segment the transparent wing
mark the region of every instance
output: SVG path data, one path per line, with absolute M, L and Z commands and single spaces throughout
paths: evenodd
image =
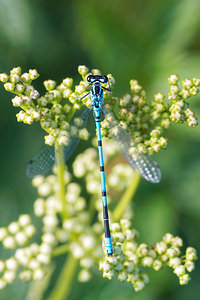
M 52 146 L 45 145 L 29 162 L 27 166 L 26 173 L 29 178 L 32 178 L 37 175 L 46 175 L 52 168 L 55 162 L 55 160 L 54 147 Z
M 119 123 L 113 115 L 113 114 L 107 111 L 103 105 L 102 104 L 101 108 L 103 112 L 106 117 L 106 122 L 107 120 L 111 129 L 112 127 L 112 136 L 116 141 L 118 144 L 121 152 L 124 156 L 128 162 L 143 178 L 149 182 L 154 183 L 159 183 L 161 179 L 161 171 L 157 163 L 150 157 L 144 154 L 142 154 L 134 152 L 130 155 L 130 150 L 132 149 L 136 149 L 136 145 L 132 142 L 131 138 L 127 133 L 120 125 Z
M 52 146 L 45 145 L 29 162 L 27 166 L 26 173 L 29 178 L 32 178 L 37 175 L 45 175 L 49 173 L 52 169 L 52 168 L 55 163 L 55 156 L 54 147 Z M 77 137 L 71 137 L 71 140 L 68 146 L 64 147 L 64 151 L 65 161 L 66 163 L 75 150 L 81 140 Z M 89 116 L 90 110 L 91 109 L 86 108 L 83 112 L 80 117 L 81 118 L 83 122 L 81 126 L 78 128 L 80 129 L 84 128 L 87 124 Z

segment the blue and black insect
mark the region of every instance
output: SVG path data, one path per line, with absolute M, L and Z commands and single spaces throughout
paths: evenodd
M 91 101 L 91 108 L 93 109 L 93 113 L 96 126 L 98 146 L 100 169 L 101 184 L 103 208 L 103 212 L 105 236 L 105 247 L 107 255 L 111 256 L 113 253 L 112 241 L 110 232 L 106 190 L 102 144 L 101 131 L 101 111 L 105 115 L 111 129 L 113 129 L 113 138 L 118 144 L 121 152 L 133 168 L 146 180 L 152 183 L 159 183 L 161 179 L 161 172 L 157 163 L 147 155 L 134 152 L 135 153 L 130 153 L 130 149 L 137 148 L 128 134 L 120 125 L 112 113 L 108 112 L 103 105 L 104 90 L 111 92 L 111 90 L 101 85 L 108 83 L 108 78 L 104 75 L 90 75 L 87 77 L 87 81 L 91 90 L 80 99 L 81 100 L 89 95 L 90 95 Z M 27 175 L 31 178 L 39 174 L 45 175 L 50 172 L 55 162 L 54 148 L 46 145 L 29 163 L 27 167 Z M 67 161 L 75 150 L 79 142 L 78 137 L 73 137 L 69 145 L 64 148 L 65 161 Z M 90 109 L 86 108 L 81 115 L 83 121 L 82 128 L 86 126 Z
M 105 246 L 107 254 L 110 256 L 113 254 L 112 240 L 111 237 L 109 225 L 109 220 L 107 204 L 107 197 L 106 193 L 105 176 L 104 168 L 103 153 L 102 147 L 101 128 L 101 119 L 100 117 L 102 104 L 103 102 L 103 89 L 105 89 L 109 91 L 111 91 L 111 90 L 104 87 L 102 87 L 101 83 L 105 83 L 104 84 L 108 82 L 108 80 L 107 76 L 95 75 L 89 75 L 87 78 L 87 82 L 92 85 L 91 92 L 90 90 L 91 103 L 93 110 L 96 127 L 97 133 L 98 148 L 99 156 L 100 171 L 101 181 L 101 189 L 102 193 L 103 209 L 104 229 L 105 233 Z M 88 96 L 86 94 L 84 97 Z

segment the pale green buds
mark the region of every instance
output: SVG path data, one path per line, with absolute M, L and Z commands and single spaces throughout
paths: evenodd
M 50 91 L 54 89 L 56 85 L 56 82 L 52 80 L 46 80 L 45 82 L 44 80 L 44 85 L 46 89 L 46 90 Z
M 8 82 L 4 84 L 4 87 L 6 91 L 13 92 L 15 88 L 15 84 L 14 83 L 10 83 Z
M 15 90 L 16 92 L 21 94 L 22 93 L 24 92 L 25 88 L 25 86 L 23 84 L 19 83 L 17 85 L 16 83 Z
M 21 79 L 23 83 L 28 84 L 28 85 L 31 84 L 31 80 L 30 75 L 29 73 L 25 73 L 21 75 Z
M 78 68 L 78 71 L 80 75 L 84 76 L 88 74 L 89 70 L 86 66 L 82 65 L 81 64 Z
M 19 67 L 15 67 L 17 68 L 13 68 L 10 72 L 11 75 L 15 75 L 20 76 L 21 74 L 21 68 Z
M 137 80 L 130 80 L 130 87 L 132 92 L 138 94 L 142 89 L 143 88 L 139 85 Z
M 10 78 L 10 82 L 15 83 L 16 83 L 20 81 L 20 76 L 19 76 L 15 74 L 12 75 L 11 73 Z
M 38 78 L 39 76 L 39 75 L 36 69 L 29 69 L 29 75 L 31 80 L 34 80 Z
M 154 95 L 154 98 L 157 103 L 163 103 L 164 99 L 164 95 L 160 94 L 162 93 L 158 93 Z
M 63 94 L 63 98 L 70 98 L 68 97 L 72 94 L 72 90 L 68 88 L 66 88 L 65 90 L 64 88 Z
M 0 76 L 0 81 L 6 83 L 7 82 L 9 78 L 7 74 L 5 73 L 1 73 Z
M 174 74 L 170 75 L 170 77 L 168 79 L 169 84 L 172 85 L 176 85 L 179 79 L 178 75 L 177 74 Z
M 198 78 L 193 78 L 193 80 L 192 80 L 194 85 L 196 86 L 200 86 L 200 79 Z
M 23 101 L 21 97 L 19 96 L 14 97 L 12 100 L 11 100 L 13 104 L 13 106 L 17 107 L 18 106 L 22 105 Z
M 182 84 L 183 88 L 188 90 L 193 86 L 193 82 L 187 78 L 186 79 L 182 81 Z
M 67 78 L 69 77 L 65 78 L 63 81 L 63 83 L 67 88 L 71 89 L 71 88 L 73 84 L 73 79 L 71 78 Z

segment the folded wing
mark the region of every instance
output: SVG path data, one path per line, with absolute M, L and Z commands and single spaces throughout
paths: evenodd
M 106 117 L 106 121 L 108 122 L 111 129 L 110 131 L 112 136 L 114 140 L 118 143 L 120 151 L 126 159 L 131 166 L 146 180 L 149 182 L 154 183 L 159 183 L 161 179 L 161 171 L 158 165 L 152 158 L 147 155 L 136 152 L 136 146 L 131 139 L 131 137 L 127 134 L 126 130 L 121 127 L 119 123 L 113 115 L 113 114 L 107 111 L 103 105 L 102 104 L 101 110 L 102 108 L 102 111 Z
M 52 169 L 55 163 L 55 154 L 54 147 L 52 146 L 45 145 L 29 162 L 27 166 L 26 173 L 29 178 L 32 178 L 37 175 L 45 175 L 49 173 Z M 80 141 L 81 140 L 77 137 L 71 137 L 71 138 L 70 142 L 68 146 L 64 147 L 64 150 L 65 162 L 67 162 L 77 147 Z M 91 109 L 86 108 L 83 112 L 80 117 L 81 118 L 83 122 L 79 128 L 80 129 L 84 128 L 87 124 L 89 116 L 90 110 Z

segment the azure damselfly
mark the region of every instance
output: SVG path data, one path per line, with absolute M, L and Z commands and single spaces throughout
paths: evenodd
M 100 169 L 101 184 L 103 208 L 103 213 L 105 237 L 105 247 L 107 255 L 111 256 L 113 253 L 112 242 L 109 225 L 109 220 L 107 204 L 107 197 L 106 192 L 105 177 L 103 156 L 101 132 L 101 121 L 100 114 L 103 112 L 113 133 L 112 135 L 114 139 L 118 144 L 120 150 L 126 159 L 130 164 L 143 178 L 152 183 L 159 183 L 161 179 L 161 172 L 159 166 L 153 159 L 146 155 L 133 151 L 134 152 L 129 151 L 132 149 L 137 149 L 131 138 L 127 133 L 125 129 L 122 128 L 112 113 L 108 112 L 103 105 L 103 100 L 104 90 L 111 92 L 111 90 L 101 85 L 108 83 L 108 78 L 104 75 L 89 75 L 86 80 L 90 84 L 91 90 L 79 100 L 81 100 L 90 94 L 91 101 L 97 134 Z M 32 178 L 36 175 L 41 174 L 46 175 L 51 169 L 55 162 L 54 148 L 46 145 L 29 163 L 27 169 L 27 175 Z M 80 140 L 75 136 L 64 150 L 65 160 L 67 161 L 74 151 Z M 81 117 L 83 121 L 82 128 L 86 126 L 90 109 L 87 108 L 82 114 Z

